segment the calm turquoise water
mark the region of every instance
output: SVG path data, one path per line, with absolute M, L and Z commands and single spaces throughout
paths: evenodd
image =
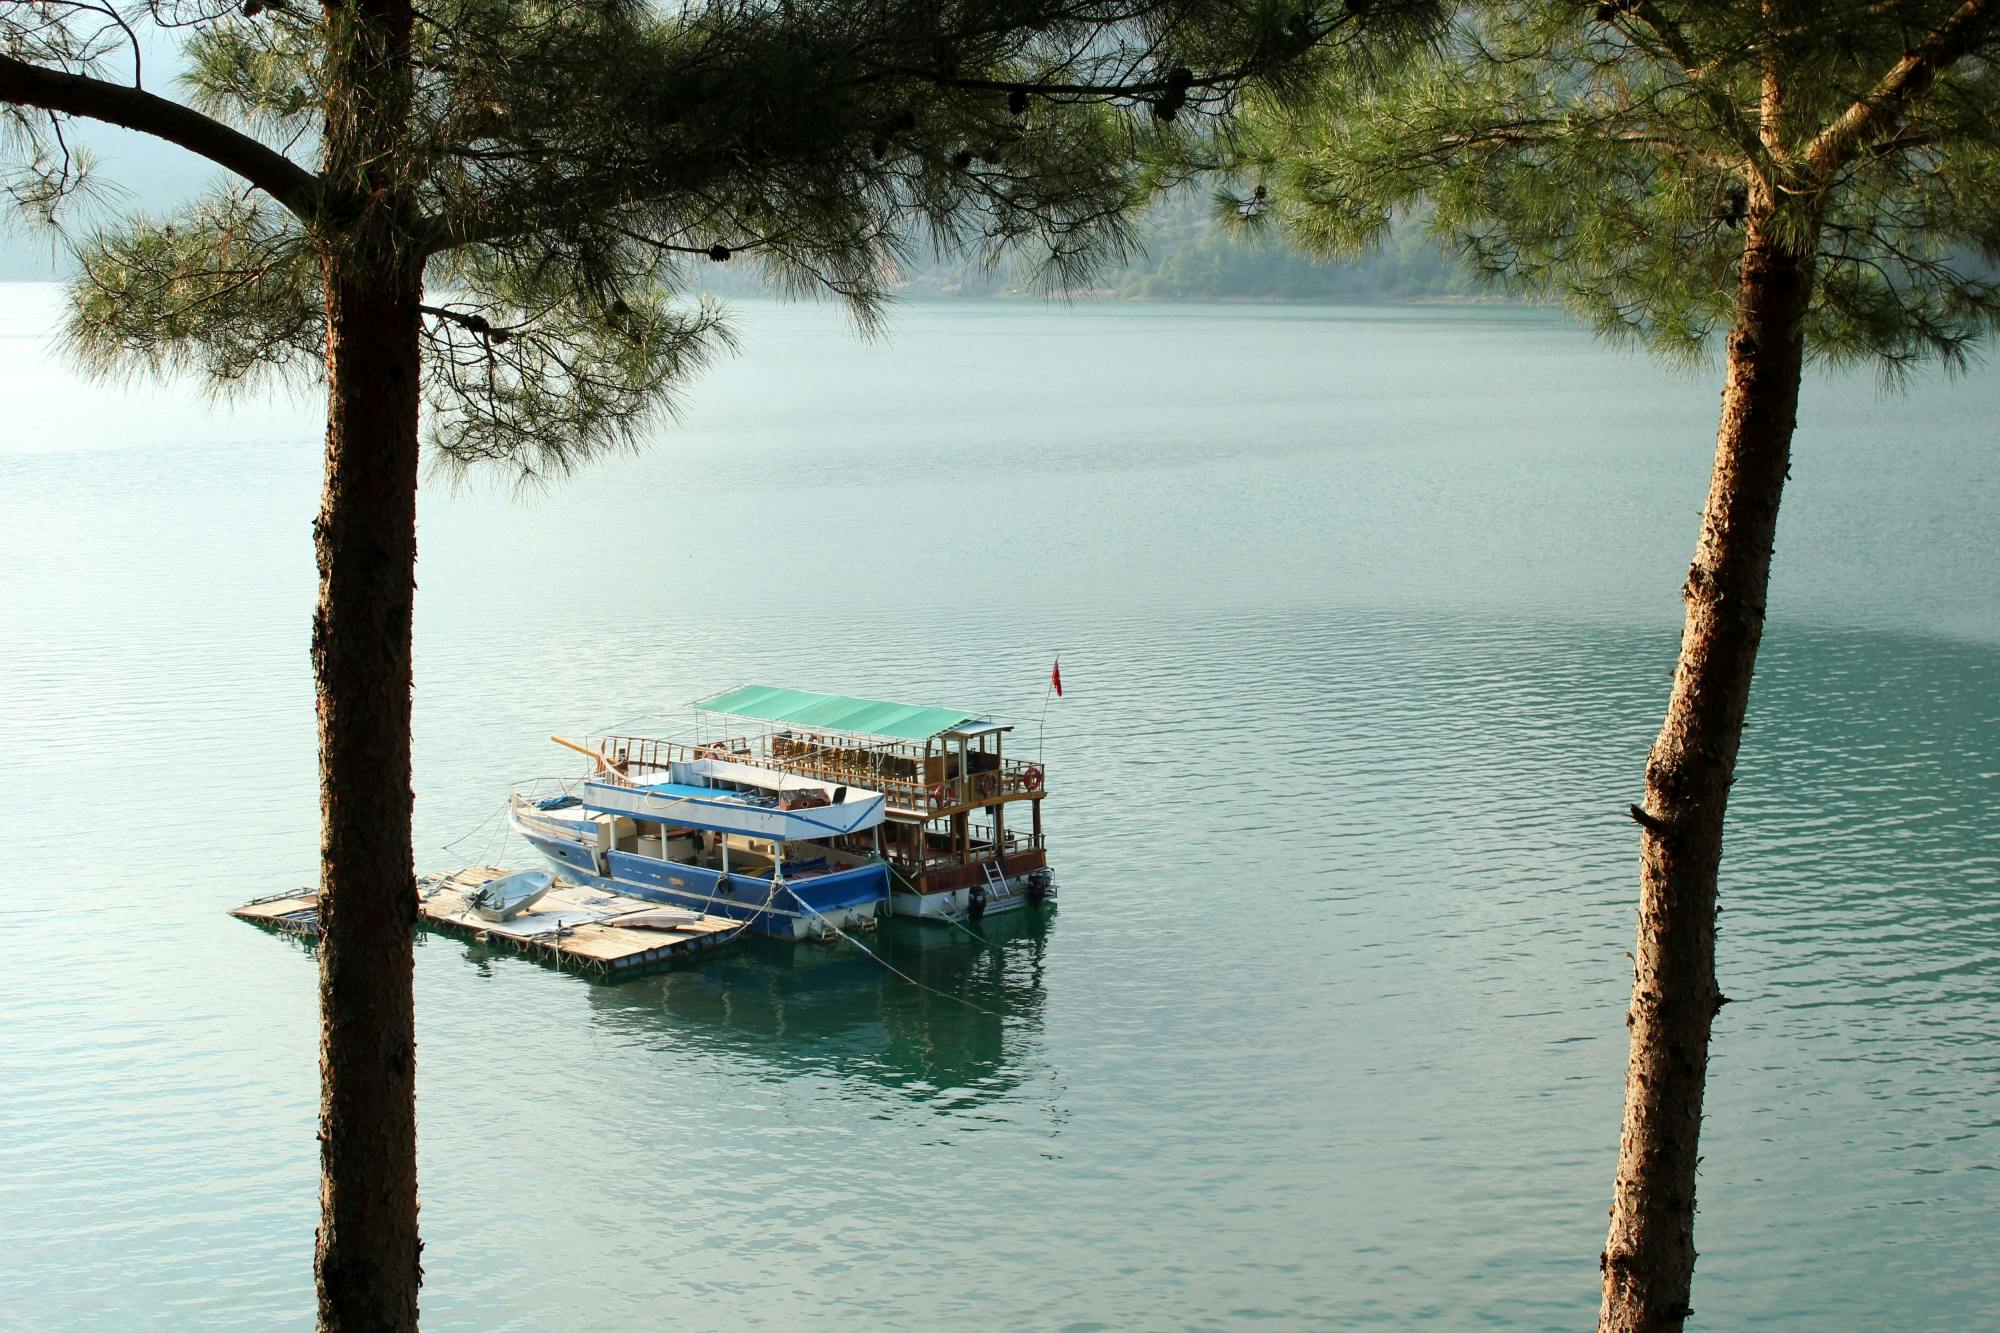
M 423 498 L 416 702 L 419 867 L 519 857 L 493 819 L 509 782 L 572 770 L 544 737 L 622 722 L 749 679 L 997 709 L 1031 748 L 1055 651 L 1071 692 L 1048 709 L 1049 825 L 1063 901 L 1050 918 L 964 934 L 889 930 L 883 948 L 926 992 L 846 949 L 762 943 L 629 985 L 601 986 L 440 937 L 417 951 L 426 1319 L 434 1329 L 967 1324 L 1002 1327 L 1388 1326 L 1574 1328 L 1590 1322 L 1618 1131 L 1635 864 L 1631 801 L 1674 665 L 1680 583 L 1705 485 L 1716 380 L 1675 380 L 1542 314 L 1478 310 L 910 306 L 889 345 L 858 346 L 826 311 L 742 306 L 748 352 L 701 383 L 680 428 L 543 493 L 435 486 Z M 29 1328 L 306 1326 L 316 1194 L 313 961 L 300 946 L 227 919 L 226 906 L 311 879 L 317 853 L 308 625 L 317 433 L 311 406 L 266 402 L 218 416 L 187 395 L 83 387 L 41 351 L 47 291 L 0 287 L 0 1093 L 0 1324 Z M 1704 1150 L 1697 1306 L 1703 1326 L 1966 1328 L 2000 1303 L 2000 561 L 1992 542 L 2000 375 L 1883 398 L 1862 378 L 1811 385 L 1725 869 L 1724 987 Z

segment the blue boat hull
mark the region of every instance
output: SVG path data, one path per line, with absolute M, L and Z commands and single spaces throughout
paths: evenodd
M 821 935 L 830 926 L 844 931 L 860 926 L 889 895 L 887 867 L 878 864 L 773 883 L 770 879 L 734 874 L 725 877 L 717 871 L 624 852 L 609 853 L 610 876 L 598 874 L 595 849 L 521 830 L 523 836 L 568 880 L 613 890 L 644 899 L 746 922 L 748 929 L 785 940 Z

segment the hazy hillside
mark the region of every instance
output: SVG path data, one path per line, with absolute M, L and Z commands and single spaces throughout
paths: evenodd
M 1275 233 L 1248 236 L 1218 223 L 1207 195 L 1192 192 L 1161 200 L 1138 226 L 1139 251 L 1123 266 L 1106 274 L 1091 292 L 1112 299 L 1171 300 L 1429 300 L 1470 298 L 1488 292 L 1438 253 L 1416 225 L 1403 230 L 1380 252 L 1352 263 L 1322 263 L 1300 254 Z M 911 273 L 908 286 L 913 293 L 948 295 L 998 295 L 1040 292 L 1029 268 L 1021 265 L 991 276 L 961 262 L 939 264 Z
M 1255 300 L 1433 300 L 1479 296 L 1484 290 L 1438 255 L 1414 226 L 1395 237 L 1382 252 L 1352 264 L 1321 264 L 1300 255 L 1275 236 L 1247 238 L 1217 224 L 1208 196 L 1194 191 L 1159 202 L 1138 228 L 1141 250 L 1126 265 L 1107 274 L 1092 294 L 1116 299 Z M 89 142 L 103 162 L 95 210 L 103 215 L 138 209 L 167 210 L 217 177 L 211 166 L 171 146 L 139 135 L 92 126 Z M 989 274 L 966 260 L 949 259 L 910 270 L 904 286 L 909 294 L 963 297 L 1040 294 L 1031 272 L 1020 266 Z M 62 275 L 49 239 L 11 223 L 0 234 L 0 281 L 49 281 Z M 702 287 L 724 293 L 750 293 L 758 290 L 754 264 L 705 265 L 697 277 Z

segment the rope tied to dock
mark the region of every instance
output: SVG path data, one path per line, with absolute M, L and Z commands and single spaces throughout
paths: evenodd
M 498 806 L 470 829 L 459 837 L 441 845 L 442 850 L 450 852 L 488 828 L 496 818 L 506 813 L 511 805 L 511 793 L 544 784 L 556 784 L 566 796 L 575 780 L 566 776 L 544 774 L 531 779 L 515 781 L 509 784 L 510 796 L 502 799 Z
M 1001 1013 L 983 1007 L 961 997 L 925 984 L 903 972 L 877 954 L 861 941 L 846 932 L 805 901 L 787 884 L 785 890 L 803 910 L 817 919 L 837 936 L 853 945 L 871 959 L 899 978 L 917 988 L 962 1005 L 979 1013 L 998 1018 L 1005 1018 Z

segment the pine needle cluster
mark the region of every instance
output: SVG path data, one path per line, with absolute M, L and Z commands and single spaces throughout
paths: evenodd
M 899 267 L 920 252 L 1029 261 L 1050 288 L 1079 285 L 1130 250 L 1133 218 L 1148 191 L 1229 155 L 1244 88 L 1255 81 L 1278 106 L 1355 68 L 1375 49 L 1421 36 L 1437 10 L 1428 0 L 1329 5 L 1283 0 L 864 0 L 702 0 L 664 7 L 635 0 L 436 0 L 419 8 L 409 61 L 410 132 L 359 180 L 322 169 L 289 197 L 238 184 L 167 218 L 130 218 L 81 238 L 69 343 L 83 364 L 104 372 L 197 372 L 225 390 L 321 367 L 319 268 L 329 251 L 356 243 L 357 219 L 385 190 L 396 199 L 396 243 L 424 264 L 426 435 L 439 461 L 503 462 L 536 477 L 637 439 L 700 364 L 729 345 L 720 310 L 691 296 L 709 264 L 751 264 L 776 291 L 838 297 L 865 331 L 876 325 Z M 298 161 L 315 159 L 331 125 L 354 113 L 336 13 L 298 0 L 250 0 L 239 7 L 186 14 L 186 104 Z M 105 36 L 76 45 L 90 6 L 41 4 L 47 15 L 69 10 L 71 46 L 27 52 L 45 64 L 94 73 L 117 46 Z M 60 190 L 64 177 L 44 160 L 15 175 Z M 17 107 L 9 123 L 44 146 L 49 134 Z
M 1606 335 L 1639 340 L 1676 361 L 1703 360 L 1730 319 L 1748 217 L 1753 211 L 1791 251 L 1812 258 L 1815 288 L 1805 331 L 1809 352 L 1826 361 L 1873 361 L 1892 377 L 1921 360 L 1957 367 L 2000 319 L 2000 21 L 1983 0 L 1899 0 L 1899 4 L 1624 0 L 1598 5 L 1521 0 L 1463 6 L 1446 38 L 1374 85 L 1329 80 L 1307 107 L 1270 108 L 1261 118 L 1259 165 L 1274 197 L 1272 210 L 1304 244 L 1326 254 L 1354 254 L 1379 242 L 1396 216 L 1423 204 L 1434 234 L 1481 275 L 1519 291 L 1566 301 Z

